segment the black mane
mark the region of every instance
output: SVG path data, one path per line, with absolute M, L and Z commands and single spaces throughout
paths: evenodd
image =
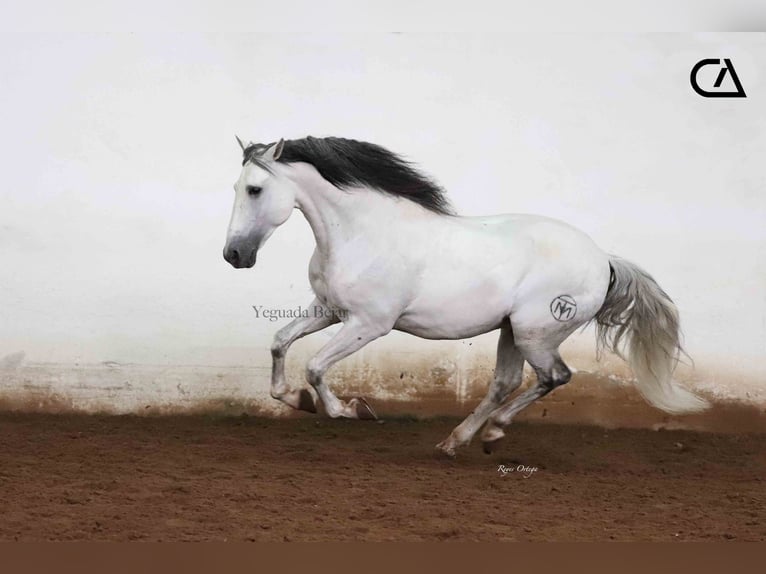
M 441 214 L 450 215 L 454 213 L 442 188 L 432 180 L 415 169 L 411 163 L 382 147 L 375 144 L 335 137 L 315 138 L 310 136 L 299 140 L 286 140 L 279 161 L 285 163 L 304 162 L 313 165 L 324 179 L 341 189 L 353 186 L 365 186 L 393 196 L 404 198 L 414 202 L 431 211 Z M 251 161 L 261 166 L 266 167 L 258 158 L 269 146 L 265 144 L 252 144 L 244 150 L 244 162 Z

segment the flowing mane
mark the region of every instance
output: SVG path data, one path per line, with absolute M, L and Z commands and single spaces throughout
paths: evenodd
M 285 163 L 304 162 L 313 165 L 324 179 L 342 190 L 354 186 L 364 186 L 394 196 L 410 200 L 433 212 L 451 216 L 454 212 L 442 188 L 430 178 L 416 170 L 410 162 L 382 147 L 375 144 L 336 137 L 316 138 L 310 136 L 302 139 L 285 141 L 282 153 L 277 161 Z M 244 151 L 243 166 L 248 160 L 262 166 L 257 157 L 269 146 L 265 144 L 251 144 Z

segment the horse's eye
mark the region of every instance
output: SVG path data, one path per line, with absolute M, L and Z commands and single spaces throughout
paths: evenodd
M 256 196 L 260 194 L 262 190 L 262 188 L 257 186 L 247 186 L 247 193 L 251 196 Z

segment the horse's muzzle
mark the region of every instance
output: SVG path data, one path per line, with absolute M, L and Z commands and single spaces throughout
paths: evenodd
M 233 246 L 228 246 L 224 248 L 223 255 L 224 259 L 234 267 L 238 269 L 245 268 L 249 268 L 253 267 L 256 261 L 257 249 L 253 248 L 248 248 Z

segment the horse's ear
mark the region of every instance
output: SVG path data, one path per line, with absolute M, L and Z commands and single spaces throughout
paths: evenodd
M 240 146 L 241 147 L 243 152 L 245 151 L 246 147 L 241 140 L 236 134 L 235 137 Z
M 277 161 L 282 154 L 284 147 L 284 139 L 280 139 L 277 143 L 272 145 L 263 153 L 262 157 L 267 161 Z

